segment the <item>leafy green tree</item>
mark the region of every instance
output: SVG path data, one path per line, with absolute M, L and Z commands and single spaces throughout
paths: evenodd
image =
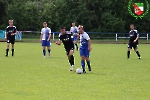
M 15 24 L 19 30 L 40 30 L 44 21 L 47 21 L 49 25 L 52 29 L 52 31 L 59 31 L 60 26 L 66 26 L 69 31 L 72 22 L 76 22 L 78 24 L 76 25 L 82 24 L 85 28 L 86 31 L 90 31 L 109 32 L 126 32 L 130 31 L 129 26 L 132 22 L 140 32 L 149 32 L 150 30 L 150 12 L 142 19 L 137 19 L 137 20 L 130 15 L 128 11 L 128 6 L 129 0 L 1 0 L 0 3 L 0 13 L 1 11 L 0 18 L 0 29 L 4 29 L 8 23 L 7 19 L 13 19 L 15 22 Z

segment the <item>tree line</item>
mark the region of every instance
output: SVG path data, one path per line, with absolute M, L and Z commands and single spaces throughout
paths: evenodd
M 45 20 L 48 24 L 50 28 L 51 27 L 52 31 L 59 31 L 60 26 L 66 26 L 69 31 L 72 22 L 74 22 L 78 25 L 80 24 L 84 26 L 86 31 L 97 32 L 127 32 L 130 30 L 129 27 L 130 23 L 135 24 L 136 27 L 139 32 L 150 32 L 150 12 L 142 19 L 139 18 L 137 19 L 130 15 L 128 11 L 128 6 L 129 0 L 0 0 L 0 29 L 5 29 L 8 24 L 8 19 L 13 19 L 18 30 L 27 30 L 38 31 L 42 28 L 42 24 Z

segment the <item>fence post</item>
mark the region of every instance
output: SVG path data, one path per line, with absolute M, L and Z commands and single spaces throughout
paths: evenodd
M 53 33 L 53 40 L 54 42 L 55 33 Z
M 147 35 L 147 42 L 149 38 L 148 32 Z
M 118 37 L 116 32 L 116 41 L 118 40 L 117 36 Z

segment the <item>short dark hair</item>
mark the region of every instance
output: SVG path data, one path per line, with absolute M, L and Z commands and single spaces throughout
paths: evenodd
M 134 26 L 134 24 L 130 24 L 130 26 Z
M 47 24 L 47 22 L 43 22 L 43 24 Z
M 7 22 L 12 21 L 13 23 L 13 20 L 11 19 Z
M 66 27 L 62 27 L 59 29 L 66 29 Z

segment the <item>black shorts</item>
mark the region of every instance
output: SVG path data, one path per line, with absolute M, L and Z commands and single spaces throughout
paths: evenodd
M 7 39 L 7 43 L 15 44 L 15 39 Z
M 129 43 L 128 46 L 128 48 L 132 49 L 133 48 L 135 49 L 133 50 L 137 49 L 137 46 L 139 46 L 135 43 Z
M 71 49 L 66 49 L 66 54 L 69 55 L 70 51 L 70 50 L 74 50 L 74 48 L 69 48 Z

